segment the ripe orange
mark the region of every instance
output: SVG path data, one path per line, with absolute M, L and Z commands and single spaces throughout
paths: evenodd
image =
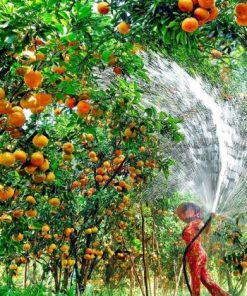
M 184 19 L 182 23 L 182 27 L 181 25 L 183 31 L 191 33 L 198 29 L 199 25 L 199 24 L 196 18 L 192 17 L 191 17 Z
M 25 243 L 23 246 L 23 250 L 25 251 L 29 251 L 31 249 L 31 245 L 29 243 Z
M 97 156 L 95 152 L 94 151 L 90 151 L 88 154 L 89 158 L 96 158 Z
M 5 97 L 5 90 L 2 88 L 0 88 L 0 100 L 3 100 Z
M 25 236 L 21 233 L 18 233 L 17 237 L 16 235 L 15 238 L 17 241 L 22 241 L 24 237 Z
M 215 49 L 214 48 L 211 52 L 211 53 L 214 58 L 218 58 L 217 59 L 222 57 L 223 53 Z
M 195 16 L 197 20 L 201 21 L 205 21 L 208 20 L 210 14 L 209 11 L 203 8 L 198 7 L 198 9 L 197 7 L 194 11 L 194 16 Z
M 118 67 L 113 67 L 113 72 L 117 75 L 122 75 L 123 73 L 123 72 L 122 68 Z
M 62 245 L 60 249 L 61 251 L 65 253 L 69 251 L 69 246 L 67 245 Z
M 44 157 L 42 153 L 40 152 L 34 152 L 31 156 L 31 164 L 34 166 L 41 166 L 44 162 Z
M 211 7 L 215 6 L 215 0 L 198 0 L 199 6 L 202 8 L 207 8 L 205 9 L 209 8 L 213 8 Z
M 48 232 L 50 229 L 49 225 L 45 224 L 46 225 L 43 225 L 41 230 L 43 231 L 41 232 Z
M 41 183 L 45 181 L 46 179 L 46 175 L 43 173 L 37 172 L 39 173 L 34 173 L 32 176 L 33 181 L 36 183 Z
M 47 137 L 46 136 L 37 134 L 38 135 L 35 135 L 32 141 L 32 142 L 35 147 L 42 148 L 47 146 L 49 141 Z
M 181 11 L 184 12 L 192 12 L 193 10 L 193 1 L 191 0 L 179 0 L 178 2 L 178 6 Z
M 27 174 L 32 174 L 36 171 L 37 167 L 35 166 L 29 165 L 24 168 L 26 169 L 24 169 Z
M 52 206 L 59 206 L 60 204 L 61 203 L 59 198 L 55 197 L 53 199 L 52 197 L 49 201 L 49 204 Z
M 103 166 L 106 168 L 110 168 L 111 166 L 109 161 L 104 161 Z
M 235 11 L 235 13 L 237 18 L 240 19 L 244 20 L 247 19 L 247 3 L 240 3 L 236 6 Z
M 8 166 L 12 166 L 15 162 L 15 158 L 14 154 L 9 152 L 4 152 L 6 153 L 0 154 L 0 165 Z
M 44 107 L 52 103 L 52 96 L 51 94 L 43 93 L 37 93 L 35 96 L 37 100 L 37 104 L 40 106 L 43 106 Z
M 49 163 L 48 159 L 44 159 L 44 160 L 43 164 L 39 167 L 40 171 L 44 172 L 48 170 L 50 165 L 50 161 Z
M 236 21 L 239 26 L 247 26 L 247 18 L 245 19 L 236 18 Z
M 209 12 L 209 16 L 208 21 L 212 21 L 212 20 L 216 19 L 219 14 L 219 9 L 215 6 L 211 8 Z
M 96 174 L 95 179 L 97 182 L 102 182 L 103 180 L 103 179 L 102 175 L 97 175 Z
M 15 158 L 16 161 L 21 161 L 23 163 L 25 162 L 27 158 L 27 155 L 24 151 L 20 150 L 16 150 L 13 154 Z
M 67 108 L 71 108 L 71 109 L 75 107 L 76 103 L 76 100 L 74 98 L 70 97 L 65 100 L 65 105 Z
M 99 4 L 98 2 L 97 9 L 99 13 L 104 15 L 108 13 L 110 10 L 109 4 L 106 2 L 100 2 Z
M 130 30 L 130 25 L 127 23 L 123 21 L 119 23 L 117 27 L 117 28 L 119 32 L 120 33 L 124 35 L 128 34 Z
M 36 204 L 36 201 L 34 197 L 32 196 L 27 196 L 26 198 L 26 202 L 28 202 L 28 203 L 33 205 Z
M 74 151 L 74 145 L 71 143 L 67 142 L 63 144 L 63 151 L 68 154 L 72 154 Z
M 8 115 L 8 124 L 12 126 L 19 127 L 23 126 L 26 120 L 25 116 L 23 112 L 14 112 Z
M 41 53 L 37 53 L 36 55 L 36 59 L 37 61 L 41 61 L 45 59 L 45 54 L 40 52 Z
M 0 189 L 0 199 L 5 201 L 13 197 L 14 195 L 15 190 L 11 187 L 3 187 L 1 184 Z
M 17 139 L 21 138 L 23 134 L 22 130 L 16 129 L 12 131 L 10 131 L 10 135 L 13 139 Z
M 19 218 L 23 216 L 23 210 L 17 209 L 12 212 L 12 216 L 15 218 Z
M 87 114 L 90 110 L 91 107 L 89 103 L 85 101 L 80 101 L 77 105 L 77 112 L 80 114 Z
M 29 209 L 31 210 L 27 210 L 25 213 L 26 216 L 30 218 L 33 218 L 37 216 L 37 211 L 33 209 Z
M 43 78 L 41 72 L 37 71 L 30 70 L 30 71 L 25 73 L 24 77 L 24 81 L 28 87 L 32 89 L 40 87 L 42 84 L 42 80 Z
M 53 182 L 55 179 L 56 178 L 54 173 L 53 172 L 49 172 L 46 176 L 46 181 L 49 182 Z
M 65 72 L 65 68 L 63 67 L 58 66 L 54 65 L 53 64 L 52 69 L 53 72 L 61 75 L 62 74 Z

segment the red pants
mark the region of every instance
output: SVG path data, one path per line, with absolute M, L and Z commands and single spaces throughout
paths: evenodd
M 190 269 L 191 278 L 192 284 L 192 296 L 200 296 L 200 289 L 201 283 L 206 287 L 212 296 L 229 296 L 229 294 L 223 291 L 211 278 L 208 273 L 207 266 L 207 257 L 205 252 L 203 249 L 193 248 L 188 252 L 187 259 Z

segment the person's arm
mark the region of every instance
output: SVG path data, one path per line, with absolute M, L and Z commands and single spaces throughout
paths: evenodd
M 216 216 L 215 213 L 211 213 L 210 216 L 211 216 L 211 220 L 210 221 L 205 229 L 205 233 L 208 235 L 211 229 L 212 219 Z

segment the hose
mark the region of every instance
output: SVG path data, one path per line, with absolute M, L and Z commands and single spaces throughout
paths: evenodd
M 191 241 L 187 246 L 184 252 L 183 259 L 183 271 L 187 287 L 189 291 L 191 296 L 192 296 L 192 290 L 189 282 L 188 275 L 186 269 L 186 256 L 190 248 L 195 241 L 199 236 L 205 229 L 211 221 L 212 220 L 212 216 L 210 216 L 206 221 L 202 228 L 200 230 L 194 237 Z

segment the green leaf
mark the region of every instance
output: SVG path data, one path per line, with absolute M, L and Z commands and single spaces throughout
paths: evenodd
M 5 44 L 6 43 L 11 44 L 16 40 L 17 36 L 17 34 L 15 33 L 13 33 L 9 35 L 4 39 Z

